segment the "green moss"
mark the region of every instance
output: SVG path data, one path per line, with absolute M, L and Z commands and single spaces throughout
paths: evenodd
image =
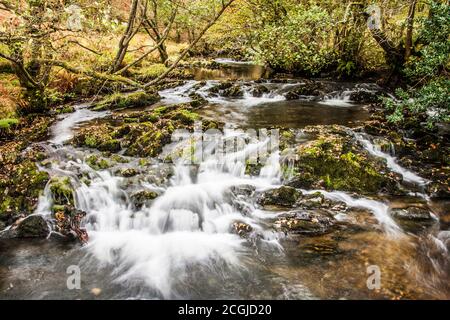
M 73 106 L 65 106 L 61 108 L 58 108 L 56 111 L 57 114 L 61 114 L 72 113 L 76 110 L 75 109 Z
M 20 120 L 11 118 L 8 118 L 4 119 L 0 119 L 0 129 L 9 129 L 11 126 L 16 125 L 20 122 L 18 121 Z
M 1 189 L 0 196 L 0 219 L 5 219 L 10 215 L 16 213 L 22 213 L 29 214 L 33 212 L 36 208 L 39 196 L 45 187 L 49 178 L 46 172 L 39 171 L 34 161 L 26 159 L 22 162 L 11 167 L 8 172 L 8 176 L 4 179 L 0 179 L 0 185 Z
M 97 155 L 91 155 L 86 158 L 86 162 L 89 166 L 95 170 L 103 170 L 107 169 L 111 167 L 111 165 L 106 159 L 102 158 L 101 158 Z
M 199 119 L 199 115 L 198 114 L 185 109 L 181 109 L 174 112 L 172 116 L 172 119 L 181 121 L 181 123 L 188 125 L 192 125 L 195 121 Z
M 50 182 L 50 192 L 51 190 L 53 200 L 56 205 L 68 205 L 66 204 L 74 205 L 74 193 L 69 177 L 53 177 Z
M 392 185 L 389 179 L 383 175 L 378 163 L 367 157 L 365 153 L 358 153 L 354 150 L 348 150 L 347 141 L 344 137 L 330 135 L 327 137 L 322 137 L 308 144 L 300 146 L 298 154 L 298 159 L 295 165 L 296 169 L 295 186 L 305 188 L 317 187 L 322 182 L 323 187 L 329 190 L 338 190 L 353 191 L 363 193 L 376 193 L 386 187 L 391 187 Z
M 129 160 L 119 155 L 115 154 L 111 156 L 111 160 L 112 160 L 118 163 L 128 163 L 129 161 Z
M 138 71 L 138 77 L 142 80 L 150 80 L 155 79 L 167 71 L 167 67 L 163 64 L 153 64 L 149 66 L 141 68 Z
M 140 107 L 149 106 L 157 102 L 160 98 L 157 93 L 152 93 L 141 91 L 131 93 L 127 94 L 119 93 L 115 93 L 104 98 L 93 106 L 93 110 L 97 111 L 111 109 L 122 109 L 130 107 Z

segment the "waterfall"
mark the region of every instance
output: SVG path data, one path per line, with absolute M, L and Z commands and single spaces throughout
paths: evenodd
M 330 192 L 325 191 L 321 190 L 317 190 L 311 191 L 303 190 L 303 192 L 307 194 L 311 194 L 319 192 L 325 196 L 325 198 L 335 201 L 341 201 L 350 207 L 359 208 L 363 208 L 368 210 L 372 212 L 377 220 L 380 224 L 384 231 L 388 233 L 390 236 L 397 237 L 402 234 L 402 230 L 395 222 L 392 218 L 389 213 L 389 206 L 382 202 L 364 198 L 355 198 L 343 192 L 338 191 Z
M 390 170 L 403 176 L 403 179 L 408 182 L 416 184 L 422 187 L 428 182 L 425 179 L 420 177 L 411 171 L 404 168 L 400 166 L 397 162 L 395 157 L 382 151 L 379 147 L 375 146 L 369 139 L 365 138 L 362 134 L 354 133 L 355 137 L 370 154 L 376 157 L 385 159 L 388 167 Z

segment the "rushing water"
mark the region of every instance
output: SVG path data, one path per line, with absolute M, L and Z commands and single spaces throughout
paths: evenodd
M 300 86 L 302 82 L 293 82 L 287 83 L 269 82 L 262 84 L 269 91 L 263 94 L 255 96 L 254 92 L 261 84 L 249 80 L 239 81 L 243 93 L 243 97 L 225 97 L 210 93 L 209 89 L 218 84 L 218 80 L 210 80 L 202 81 L 192 80 L 179 87 L 168 89 L 161 92 L 163 99 L 162 104 L 186 103 L 192 99 L 188 96 L 195 92 L 207 100 L 209 104 L 198 112 L 207 118 L 216 119 L 222 119 L 226 122 L 240 127 L 265 128 L 272 126 L 279 126 L 295 128 L 300 128 L 310 125 L 340 124 L 354 127 L 358 122 L 368 119 L 369 114 L 364 105 L 350 103 L 348 93 L 352 91 L 344 90 L 345 94 L 338 93 L 321 97 L 305 96 L 299 100 L 287 100 L 285 94 L 294 88 Z M 355 87 L 354 83 L 343 87 Z
M 283 180 L 279 154 L 275 152 L 268 159 L 258 176 L 247 175 L 242 155 L 265 146 L 268 140 L 252 141 L 243 149 L 220 158 L 212 151 L 217 147 L 213 142 L 205 148 L 203 160 L 197 165 L 189 165 L 180 160 L 172 165 L 152 159 L 144 165 L 134 158 L 107 170 L 94 170 L 84 161 L 93 151 L 63 145 L 81 123 L 106 116 L 107 112 L 93 112 L 80 105 L 73 114 L 64 116 L 52 127 L 52 136 L 46 144 L 52 161 L 51 167 L 41 168 L 53 175 L 68 176 L 75 188 L 77 208 L 87 212 L 85 224 L 90 236 L 90 242 L 83 247 L 53 240 L 54 234 L 47 240 L 0 240 L 0 298 L 122 298 L 133 299 L 188 298 L 306 299 L 327 298 L 377 298 L 384 293 L 369 291 L 366 286 L 366 265 L 382 265 L 383 279 L 389 279 L 385 294 L 404 296 L 394 290 L 404 291 L 407 298 L 448 298 L 447 276 L 449 231 L 430 232 L 424 235 L 410 235 L 390 215 L 391 208 L 404 204 L 404 199 L 370 199 L 338 191 L 332 192 L 318 191 L 328 199 L 345 204 L 350 209 L 335 216 L 338 221 L 358 221 L 370 228 L 295 240 L 272 228 L 273 221 L 286 210 L 267 211 L 260 208 L 246 190 L 262 191 L 280 186 Z M 296 101 L 287 101 L 284 94 L 295 82 L 284 84 L 267 82 L 269 92 L 257 97 L 251 94 L 255 87 L 255 67 L 231 61 L 219 60 L 236 68 L 227 68 L 225 72 L 234 72 L 244 88 L 244 97 L 232 98 L 209 94 L 208 90 L 217 80 L 191 81 L 180 87 L 163 91 L 163 104 L 188 102 L 190 93 L 195 92 L 209 101 L 209 106 L 202 113 L 240 127 L 263 127 L 279 125 L 296 128 L 312 124 L 343 124 L 349 126 L 368 117 L 363 106 L 349 101 L 349 87 L 316 100 L 307 97 Z M 368 137 L 355 133 L 355 143 L 361 143 L 371 155 L 385 159 L 390 170 L 403 176 L 406 182 L 423 185 L 426 181 L 400 166 L 392 155 L 382 152 Z M 131 202 L 132 193 L 143 190 L 156 192 L 160 196 L 150 205 L 137 208 Z M 77 265 L 81 269 L 82 285 L 81 290 L 67 290 L 67 267 Z M 50 217 L 51 198 L 47 187 L 35 213 Z M 249 225 L 252 231 L 243 239 L 232 229 L 235 221 Z M 132 178 L 119 177 L 116 173 L 120 168 L 139 167 L 139 175 Z M 225 131 L 225 139 L 232 139 L 237 133 L 231 129 Z M 410 197 L 413 203 L 424 203 L 424 198 Z M 445 211 L 446 206 L 435 205 L 435 211 Z M 304 194 L 315 194 L 316 190 L 302 190 Z M 89 177 L 89 184 L 79 177 Z

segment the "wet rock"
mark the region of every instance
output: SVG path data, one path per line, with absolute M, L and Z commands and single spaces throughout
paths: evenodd
M 290 207 L 294 206 L 297 201 L 302 194 L 294 188 L 287 186 L 282 186 L 281 188 L 269 190 L 263 193 L 258 199 L 258 203 L 264 206 L 275 206 Z
M 355 102 L 362 103 L 375 103 L 379 101 L 381 96 L 382 96 L 382 92 L 365 90 L 360 89 L 360 90 L 353 91 L 350 95 L 350 100 Z
M 306 211 L 300 211 L 296 210 L 280 215 L 277 219 L 274 225 L 276 229 L 285 232 L 286 234 L 317 235 L 324 234 L 331 231 L 337 222 L 330 213 L 324 210 Z
M 302 197 L 298 204 L 303 208 L 308 209 L 318 208 L 322 207 L 325 201 L 325 197 L 320 193 L 313 193 L 315 194 L 306 195 Z
M 52 196 L 54 204 L 59 205 L 65 205 L 74 204 L 74 193 L 69 177 L 53 177 L 50 182 L 50 189 Z
M 434 181 L 428 185 L 428 193 L 430 194 L 432 199 L 450 199 L 450 182 L 442 183 L 438 181 Z M 444 181 L 444 179 L 441 180 Z
M 231 87 L 222 91 L 221 95 L 225 97 L 240 98 L 244 96 L 244 92 L 241 87 L 240 85 L 236 84 Z
M 49 228 L 44 218 L 40 215 L 34 215 L 28 217 L 24 219 L 18 224 L 17 229 L 17 237 L 22 238 L 46 238 L 49 233 Z
M 223 81 L 209 89 L 209 92 L 217 94 L 232 87 L 234 83 L 230 81 Z
M 258 85 L 254 87 L 252 91 L 252 95 L 255 97 L 261 97 L 265 94 L 271 93 L 270 92 L 270 91 L 266 86 L 262 85 Z
M 339 126 L 326 127 L 316 126 L 304 128 L 313 138 L 309 141 L 298 146 L 294 163 L 293 177 L 286 184 L 295 188 L 312 189 L 341 190 L 362 193 L 377 193 L 381 191 L 393 193 L 400 193 L 395 175 L 391 175 L 384 161 L 371 156 L 363 147 L 356 143 L 346 129 Z
M 250 185 L 243 185 L 239 186 L 233 186 L 231 189 L 232 194 L 236 196 L 242 196 L 249 197 L 253 195 L 255 191 L 256 188 L 254 186 Z
M 102 151 L 117 152 L 121 150 L 121 144 L 119 140 L 113 137 L 113 132 L 114 128 L 105 124 L 101 124 L 99 125 L 95 125 L 85 128 L 84 128 L 77 133 L 72 141 L 73 144 L 79 147 L 84 147 L 93 148 Z
M 138 209 L 142 208 L 145 205 L 150 205 L 154 199 L 158 198 L 158 194 L 155 192 L 146 190 L 142 190 L 135 193 L 131 195 L 131 200 L 134 206 Z
M 317 96 L 321 95 L 321 93 L 322 85 L 318 82 L 314 82 L 310 83 L 307 83 L 300 86 L 286 93 L 285 96 L 287 100 L 296 100 L 301 98 L 305 96 Z
M 194 92 L 194 93 L 189 94 L 189 98 L 191 98 L 192 99 L 191 104 L 192 107 L 197 108 L 204 105 L 208 103 L 208 102 L 204 97 L 199 94 Z
M 89 156 L 88 156 L 85 161 L 89 166 L 95 170 L 103 170 L 107 169 L 111 167 L 111 165 L 109 161 L 99 156 L 99 155 L 94 154 Z
M 245 239 L 248 235 L 253 229 L 251 226 L 245 223 L 241 222 L 234 222 L 233 225 L 233 231 L 241 237 Z
M 126 168 L 121 170 L 120 170 L 119 174 L 123 177 L 129 178 L 130 177 L 136 176 L 139 173 L 138 170 L 137 170 L 133 168 Z
M 428 209 L 417 207 L 408 207 L 410 208 L 402 209 L 395 209 L 391 210 L 391 214 L 394 218 L 402 220 L 423 221 L 428 221 L 433 219 Z

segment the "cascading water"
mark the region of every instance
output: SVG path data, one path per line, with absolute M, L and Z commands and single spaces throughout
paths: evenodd
M 403 176 L 403 179 L 408 182 L 416 184 L 421 187 L 425 185 L 427 181 L 414 173 L 413 172 L 402 167 L 398 164 L 395 157 L 380 150 L 380 148 L 375 145 L 368 139 L 361 134 L 357 133 L 353 133 L 358 142 L 359 141 L 368 152 L 373 156 L 385 159 L 388 167 L 391 171 L 395 172 Z
M 329 192 L 321 190 L 317 190 L 313 191 L 303 190 L 304 193 L 309 194 L 313 194 L 317 192 L 321 193 L 328 199 L 335 201 L 341 201 L 350 207 L 362 208 L 370 210 L 378 221 L 385 232 L 394 237 L 398 237 L 402 234 L 402 230 L 395 222 L 392 218 L 389 213 L 389 206 L 382 202 L 369 199 L 361 198 L 355 198 L 343 192 L 336 191 L 334 192 Z
M 320 103 L 326 105 L 338 107 L 350 107 L 354 106 L 350 98 L 350 96 L 353 91 L 345 90 L 343 91 L 339 91 L 331 93 L 332 94 L 327 94 Z
M 223 139 L 227 141 L 241 136 L 249 142 L 241 149 L 218 156 L 216 141 L 210 141 L 204 147 L 202 156 L 194 155 L 202 161 L 192 164 L 184 158 L 176 159 L 170 166 L 171 175 L 156 182 L 149 177 L 162 170 L 162 164 L 156 159 L 147 159 L 149 163 L 140 167 L 139 159 L 130 158 L 128 164 L 118 164 L 106 170 L 95 170 L 84 161 L 95 151 L 62 145 L 73 136 L 73 130 L 83 122 L 106 116 L 108 112 L 93 112 L 81 105 L 71 115 L 65 115 L 53 126 L 50 141 L 52 166 L 40 168 L 54 175 L 69 177 L 75 192 L 75 207 L 87 213 L 84 223 L 90 236 L 89 243 L 81 250 L 85 256 L 82 262 L 99 268 L 96 273 L 110 273 L 116 290 L 124 289 L 126 298 L 204 298 L 229 297 L 309 298 L 314 297 L 304 285 L 305 277 L 314 276 L 308 271 L 324 261 L 320 254 L 309 261 L 302 255 L 300 264 L 307 269 L 304 274 L 291 274 L 295 258 L 285 256 L 287 236 L 273 228 L 273 221 L 290 209 L 270 211 L 261 208 L 254 197 L 236 190 L 256 190 L 257 195 L 266 190 L 280 187 L 284 180 L 289 180 L 294 170 L 294 163 L 278 152 L 273 152 L 261 167 L 258 175 L 252 176 L 246 173 L 246 156 L 268 145 L 268 139 L 252 140 L 237 130 L 225 129 Z M 210 90 L 219 81 L 209 80 L 204 83 L 189 81 L 181 86 L 160 92 L 163 99 L 159 104 L 173 104 L 190 102 L 192 93 L 200 95 L 211 104 L 217 104 L 241 114 L 250 109 L 255 113 L 269 103 L 274 109 L 286 102 L 285 93 L 301 83 L 264 83 L 268 91 L 255 97 L 254 90 L 258 84 L 254 82 L 238 82 L 244 94 L 240 97 L 225 97 L 220 94 L 212 94 Z M 390 214 L 389 203 L 351 195 L 343 192 L 301 190 L 305 196 L 319 191 L 325 198 L 335 202 L 342 202 L 351 208 L 362 208 L 373 214 L 383 232 L 376 232 L 385 241 L 402 241 L 406 234 Z M 386 159 L 389 169 L 403 175 L 405 180 L 418 184 L 424 183 L 423 179 L 398 165 L 394 157 L 382 152 L 363 136 L 355 133 L 356 138 L 371 155 Z M 35 214 L 43 215 L 51 222 L 52 197 L 47 185 Z M 155 200 L 138 207 L 132 201 L 135 191 L 154 191 L 159 195 Z M 335 94 L 339 102 L 326 100 L 336 112 L 347 109 L 334 106 L 349 106 L 349 90 Z M 139 168 L 138 177 L 122 178 L 117 172 L 124 167 Z M 251 230 L 246 238 L 240 237 L 234 228 L 234 223 L 244 223 Z M 166 147 L 163 154 L 177 148 L 190 149 L 181 142 Z M 436 242 L 444 250 L 447 237 Z M 325 236 L 314 239 L 321 248 L 321 241 L 328 241 Z M 327 109 L 325 105 L 315 104 L 310 108 Z M 247 286 L 252 286 L 249 295 L 242 294 Z M 300 238 L 300 246 L 309 240 Z M 298 104 L 291 107 L 297 113 Z M 230 289 L 233 285 L 244 288 Z M 352 260 L 350 253 L 345 260 Z M 206 290 L 210 285 L 214 292 Z M 274 291 L 266 292 L 272 286 Z M 88 177 L 89 183 L 82 177 Z M 278 270 L 283 270 L 281 277 Z

